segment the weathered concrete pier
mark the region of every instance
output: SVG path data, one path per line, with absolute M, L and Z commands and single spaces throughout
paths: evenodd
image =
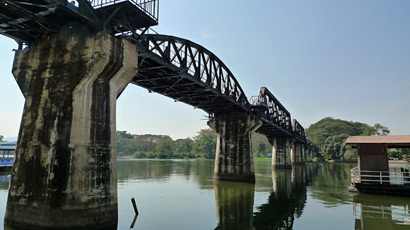
M 96 223 L 104 227 L 117 224 L 117 178 L 116 174 L 115 111 L 117 98 L 136 74 L 138 59 L 136 47 L 126 40 L 118 39 L 103 33 L 90 33 L 80 25 L 74 25 L 59 33 L 51 35 L 46 39 L 33 43 L 30 48 L 16 52 L 13 68 L 13 73 L 26 100 L 23 115 L 8 201 L 5 219 L 7 224 L 25 227 L 39 226 L 48 227 L 82 227 Z M 53 219 L 44 214 L 45 210 L 53 214 Z M 90 215 L 95 219 L 90 224 Z M 24 220 L 20 220 L 23 212 Z
M 261 120 L 254 116 L 238 114 L 225 114 L 221 115 L 217 115 L 208 121 L 209 126 L 218 133 L 217 143 L 214 172 L 217 179 L 250 182 L 255 182 L 255 175 L 253 161 L 251 139 L 252 135 L 262 124 Z
M 272 142 L 272 166 L 276 168 L 290 168 L 292 167 L 291 160 L 291 153 L 290 155 L 291 147 L 291 140 L 288 138 L 278 137 L 280 138 L 274 138 Z

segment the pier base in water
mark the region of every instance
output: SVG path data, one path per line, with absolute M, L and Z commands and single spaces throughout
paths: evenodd
M 272 167 L 274 168 L 278 168 L 278 169 L 282 168 L 286 169 L 287 168 L 292 168 L 291 159 L 291 143 L 289 138 L 283 137 L 277 137 L 273 139 L 272 144 Z
M 305 163 L 303 147 L 301 143 L 294 143 L 291 147 L 291 159 L 292 165 L 304 165 Z
M 117 98 L 136 74 L 138 57 L 136 47 L 124 40 L 117 39 L 105 33 L 92 34 L 78 24 L 70 27 L 57 34 L 50 35 L 39 41 L 31 44 L 30 48 L 16 52 L 13 68 L 13 74 L 26 100 L 19 135 L 4 223 L 10 227 L 36 229 L 70 229 L 74 228 L 97 229 L 105 229 L 116 226 L 118 218 L 117 203 L 116 139 L 115 115 Z
M 250 115 L 242 114 L 224 114 L 222 115 L 217 115 L 210 120 L 208 124 L 212 129 L 218 133 L 215 161 L 214 173 L 216 179 L 234 181 L 248 182 L 255 183 L 255 175 L 253 162 L 251 134 L 262 125 L 260 120 Z

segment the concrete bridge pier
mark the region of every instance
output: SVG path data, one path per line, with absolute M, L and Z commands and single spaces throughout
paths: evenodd
M 5 217 L 5 224 L 11 227 L 37 229 L 100 229 L 117 226 L 117 210 L 116 131 L 116 99 L 136 74 L 138 57 L 136 47 L 127 41 L 118 39 L 103 33 L 94 34 L 79 25 L 74 25 L 56 34 L 51 34 L 34 43 L 28 49 L 16 51 L 13 67 L 13 74 L 25 98 L 24 110 L 19 133 L 15 162 L 13 169 Z
M 305 158 L 307 162 L 311 162 L 312 160 L 310 149 L 306 146 L 303 146 L 303 150 L 304 152 Z
M 216 151 L 214 172 L 216 179 L 233 181 L 237 181 L 255 183 L 255 176 L 252 151 L 251 138 L 252 133 L 256 131 L 262 124 L 261 120 L 252 115 L 242 114 L 220 114 L 216 115 L 208 121 L 208 125 L 218 134 Z
M 304 152 L 302 148 L 303 147 L 301 143 L 293 143 L 291 147 L 291 161 L 294 166 L 295 164 L 300 165 L 305 164 L 304 154 L 303 154 Z
M 309 147 L 307 147 L 305 151 L 307 156 L 307 161 L 312 162 L 313 160 L 313 152 L 311 148 Z
M 277 168 L 292 168 L 291 159 L 291 143 L 292 145 L 291 139 L 282 137 L 277 137 L 272 139 L 272 167 Z
M 308 161 L 307 153 L 306 153 L 304 144 L 302 144 L 300 145 L 301 149 L 302 162 L 307 163 L 305 162 L 309 162 Z

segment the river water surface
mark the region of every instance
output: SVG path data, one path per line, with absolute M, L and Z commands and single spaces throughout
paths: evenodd
M 346 191 L 350 183 L 350 170 L 356 164 L 319 164 L 313 163 L 288 169 L 272 170 L 270 162 L 255 162 L 256 184 L 225 182 L 213 182 L 213 161 L 209 160 L 118 160 L 118 181 L 119 219 L 118 230 L 129 229 L 134 219 L 134 212 L 130 199 L 134 196 L 140 213 L 133 229 L 148 230 L 192 230 L 231 229 L 235 230 L 296 229 L 367 230 L 410 229 L 410 225 L 406 225 L 406 219 L 410 222 L 410 198 L 378 195 L 353 194 Z M 3 221 L 7 197 L 7 192 L 9 177 L 9 173 L 0 173 L 0 230 L 3 226 Z

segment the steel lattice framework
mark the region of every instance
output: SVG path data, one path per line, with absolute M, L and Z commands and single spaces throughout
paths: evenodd
M 302 125 L 295 119 L 293 119 L 292 124 L 293 134 L 295 138 L 300 138 L 298 139 L 302 142 L 306 142 L 306 138 L 304 129 Z
M 244 92 L 233 74 L 219 58 L 207 49 L 195 43 L 188 40 L 172 36 L 162 35 L 141 35 L 138 43 L 140 55 L 139 72 L 132 82 L 153 91 L 202 109 L 209 113 L 219 113 L 228 111 L 232 112 L 239 111 L 244 112 L 251 111 L 250 105 Z
M 266 87 L 261 87 L 259 94 L 257 97 L 257 99 L 252 102 L 254 110 L 260 115 L 263 122 L 262 127 L 257 131 L 265 135 L 269 138 L 279 136 L 289 137 L 293 136 L 293 132 L 290 113 L 279 101 Z

